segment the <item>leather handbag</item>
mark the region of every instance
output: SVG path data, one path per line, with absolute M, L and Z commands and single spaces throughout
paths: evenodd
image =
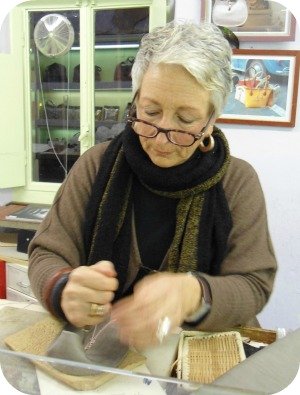
M 62 105 L 64 108 L 64 116 L 65 120 L 68 116 L 68 120 L 77 121 L 81 120 L 80 119 L 80 106 L 68 106 Z
M 46 119 L 46 115 L 48 119 L 63 119 L 64 117 L 64 109 L 62 106 L 58 106 L 51 100 L 47 100 L 45 103 L 45 107 L 44 107 L 41 105 L 39 109 L 39 118 L 42 119 Z
M 246 108 L 263 108 L 269 105 L 269 101 L 272 90 L 269 84 L 270 75 L 266 75 L 262 77 L 257 77 L 257 75 L 253 75 L 253 77 L 245 78 L 242 80 L 240 80 L 236 87 L 235 98 L 244 104 Z M 247 68 L 246 72 L 250 70 Z
M 46 67 L 44 71 L 43 80 L 43 82 L 67 82 L 68 80 L 67 75 L 66 68 L 64 65 L 57 63 L 52 63 L 52 64 Z
M 249 86 L 245 85 L 236 85 L 235 99 L 238 100 L 244 104 L 246 108 L 260 108 L 267 107 L 269 102 L 272 91 L 272 89 L 269 85 L 267 79 L 263 80 L 254 87 Z
M 45 103 L 45 107 L 41 106 L 40 105 L 39 112 L 39 116 L 41 119 L 45 119 L 47 113 L 47 118 L 50 119 L 66 119 L 68 118 L 69 120 L 78 121 L 80 118 L 80 107 L 78 106 L 72 106 L 70 105 L 68 106 L 64 103 L 57 105 L 52 101 L 48 99 Z
M 114 80 L 117 81 L 117 80 L 122 81 L 131 81 L 131 71 L 134 61 L 134 57 L 128 57 L 126 60 L 121 62 L 116 66 L 114 76 Z
M 80 82 L 80 64 L 78 64 L 78 65 L 74 67 L 73 76 L 73 82 Z M 101 81 L 101 74 L 102 68 L 99 66 L 95 65 L 95 81 Z
M 212 20 L 215 25 L 229 27 L 241 26 L 245 23 L 248 17 L 248 6 L 246 0 L 215 0 L 212 11 Z
M 272 89 L 269 86 L 267 81 L 263 82 L 263 86 L 260 87 L 258 84 L 256 88 L 246 88 L 245 97 L 245 107 L 250 108 L 262 108 L 267 106 Z

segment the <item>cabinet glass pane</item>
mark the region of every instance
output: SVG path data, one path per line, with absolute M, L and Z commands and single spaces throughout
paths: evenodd
M 103 142 L 112 139 L 124 129 L 126 117 L 132 96 L 131 93 L 131 67 L 139 45 L 142 36 L 149 31 L 149 7 L 141 7 L 139 8 L 115 9 L 96 10 L 94 16 L 94 23 L 95 35 L 94 39 L 95 49 L 94 55 L 95 69 L 95 110 L 94 114 L 95 124 L 95 143 Z
M 80 129 L 80 80 L 79 76 L 80 66 L 79 17 L 79 10 L 58 11 L 52 10 L 48 12 L 30 12 L 29 16 L 30 32 L 31 104 L 32 138 L 31 142 L 32 164 L 32 181 L 61 183 L 80 154 L 80 146 L 78 140 Z

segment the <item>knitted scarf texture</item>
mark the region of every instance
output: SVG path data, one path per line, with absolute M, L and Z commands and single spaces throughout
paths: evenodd
M 169 249 L 166 270 L 176 272 L 199 271 L 214 275 L 219 273 L 221 264 L 227 252 L 227 244 L 228 236 L 232 226 L 231 216 L 221 181 L 228 167 L 230 159 L 229 147 L 225 136 L 218 128 L 214 128 L 213 136 L 215 140 L 215 149 L 203 154 L 198 148 L 193 155 L 184 163 L 170 168 L 161 168 L 153 164 L 141 146 L 138 137 L 132 129 L 130 125 L 126 125 L 125 130 L 110 143 L 104 155 L 101 166 L 94 183 L 89 201 L 86 208 L 86 220 L 84 226 L 86 261 L 85 265 L 91 265 L 101 260 L 109 260 L 113 262 L 118 275 L 119 287 L 115 299 L 121 298 L 127 275 L 131 240 L 133 200 L 132 183 L 134 174 L 141 183 L 153 193 L 170 198 L 179 199 L 176 212 L 176 228 L 173 240 Z

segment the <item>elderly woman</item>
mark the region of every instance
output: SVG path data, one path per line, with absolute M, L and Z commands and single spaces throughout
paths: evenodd
M 175 327 L 184 325 L 206 331 L 217 331 L 239 325 L 259 325 L 255 317 L 268 302 L 277 268 L 268 230 L 265 202 L 257 175 L 249 164 L 230 155 L 227 141 L 224 135 L 213 123 L 221 113 L 231 88 L 231 48 L 217 27 L 209 24 L 198 26 L 188 23 L 178 25 L 171 23 L 144 36 L 132 70 L 132 78 L 134 98 L 132 110 L 124 131 L 111 142 L 98 144 L 90 149 L 78 159 L 56 196 L 49 214 L 40 227 L 30 246 L 29 276 L 35 295 L 52 314 L 68 321 L 78 327 L 98 324 L 110 316 L 117 324 L 121 341 L 139 347 L 144 347 L 155 343 Z

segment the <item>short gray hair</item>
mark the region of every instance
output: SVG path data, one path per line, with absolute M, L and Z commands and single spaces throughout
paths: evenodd
M 232 86 L 231 56 L 232 52 L 229 44 L 218 27 L 210 23 L 204 23 L 199 26 L 190 22 L 180 23 L 170 22 L 164 26 L 155 28 L 149 33 L 143 36 L 132 70 L 132 85 L 134 95 L 140 89 L 143 77 L 148 68 L 150 63 L 158 64 L 163 63 L 180 65 L 186 69 L 199 83 L 203 88 L 210 92 L 211 103 L 217 117 L 222 113 Z

